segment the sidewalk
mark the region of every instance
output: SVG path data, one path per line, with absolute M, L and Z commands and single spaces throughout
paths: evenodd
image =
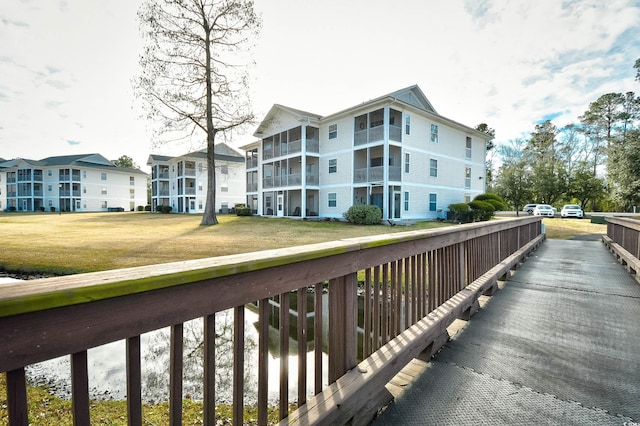
M 547 240 L 490 301 L 444 348 L 425 370 L 387 409 L 373 424 L 378 425 L 516 424 L 559 425 L 630 425 L 640 422 L 640 286 L 599 242 L 574 240 Z

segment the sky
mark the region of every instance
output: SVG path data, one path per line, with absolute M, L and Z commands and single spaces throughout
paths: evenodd
M 439 114 L 471 127 L 483 122 L 495 129 L 498 144 L 532 133 L 536 124 L 550 118 L 557 127 L 574 122 L 601 95 L 612 92 L 640 92 L 633 65 L 640 56 L 640 0 L 395 0 L 255 0 L 255 9 L 262 17 L 262 29 L 252 53 L 256 63 L 251 72 L 251 95 L 254 112 L 261 119 L 275 103 L 325 116 L 417 83 Z M 0 4 L 0 158 L 42 159 L 48 156 L 99 153 L 112 160 L 127 154 L 145 171 L 149 154 L 179 155 L 205 147 L 200 142 L 157 145 L 152 139 L 151 125 L 144 116 L 140 100 L 135 98 L 132 82 L 140 72 L 138 58 L 143 45 L 136 16 L 141 0 L 3 0 Z M 228 142 L 237 147 L 254 141 L 252 127 Z

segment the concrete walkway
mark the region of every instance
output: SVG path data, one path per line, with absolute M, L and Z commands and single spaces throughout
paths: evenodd
M 640 286 L 615 259 L 599 241 L 547 240 L 504 286 L 443 349 L 429 365 L 373 424 L 378 425 L 474 425 L 478 424 L 595 425 L 640 425 Z

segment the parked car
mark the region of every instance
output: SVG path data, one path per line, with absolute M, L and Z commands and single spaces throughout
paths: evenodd
M 538 204 L 529 204 L 525 205 L 522 211 L 529 214 L 532 214 L 534 209 L 537 205 Z
M 563 206 L 561 210 L 561 216 L 562 218 L 571 217 L 583 218 L 584 214 L 584 213 L 580 206 L 575 204 L 568 204 Z
M 555 212 L 553 208 L 549 205 L 545 204 L 538 204 L 533 210 L 533 215 L 538 216 L 542 216 L 553 217 L 555 216 Z

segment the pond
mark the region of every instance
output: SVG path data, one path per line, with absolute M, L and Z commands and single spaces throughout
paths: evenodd
M 125 399 L 126 395 L 126 344 L 123 340 L 88 350 L 89 387 L 91 400 Z M 169 378 L 169 343 L 170 329 L 166 328 L 141 335 L 142 371 L 142 397 L 145 402 L 155 403 L 168 400 Z M 229 310 L 216 314 L 216 397 L 218 403 L 232 403 L 233 356 L 233 311 Z M 203 395 L 203 319 L 198 319 L 184 323 L 184 352 L 183 397 L 202 401 Z M 70 367 L 70 356 L 65 356 L 29 366 L 25 369 L 29 383 L 47 387 L 53 394 L 68 399 L 71 394 Z M 245 308 L 245 404 L 253 404 L 257 401 L 258 335 L 256 328 L 258 316 L 254 311 Z M 275 403 L 279 398 L 279 374 L 280 360 L 276 355 L 269 353 L 269 401 Z M 297 342 L 290 340 L 291 354 L 289 362 L 289 401 L 297 400 Z M 314 352 L 307 352 L 309 378 L 307 392 L 308 398 L 313 395 L 313 368 Z M 323 384 L 327 384 L 327 356 L 323 353 Z M 277 339 L 275 329 L 271 335 Z

